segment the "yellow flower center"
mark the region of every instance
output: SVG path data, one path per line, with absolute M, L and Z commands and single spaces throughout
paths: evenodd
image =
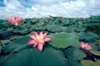
M 82 48 L 86 47 L 84 46 L 83 44 Z
M 18 22 L 17 21 L 13 19 L 14 22 Z
M 42 37 L 37 37 L 37 39 L 40 43 L 42 41 Z

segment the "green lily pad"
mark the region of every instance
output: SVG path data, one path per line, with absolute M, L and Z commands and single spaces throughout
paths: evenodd
M 96 55 L 100 56 L 100 51 L 91 51 L 91 53 Z
M 28 43 L 31 39 L 32 40 L 29 36 L 24 36 L 26 37 L 22 37 L 18 39 L 11 42 L 2 49 L 5 51 L 10 52 L 19 51 L 29 47 L 31 47 L 31 45 L 28 45 Z
M 46 29 L 52 32 L 57 32 L 64 31 L 65 30 L 66 32 L 67 28 L 62 26 L 56 25 L 46 25 L 45 28 Z
M 79 37 L 74 33 L 70 33 L 60 32 L 62 33 L 57 33 L 46 36 L 52 39 L 51 40 L 49 43 L 53 46 L 59 48 L 65 48 L 71 45 L 76 45 L 79 39 Z
M 5 44 L 10 42 L 10 40 L 1 40 L 2 44 Z
M 6 25 L 1 23 L 0 25 L 0 29 L 8 27 Z
M 82 32 L 78 33 L 78 34 L 81 39 L 85 39 L 89 41 L 98 39 L 100 37 L 96 34 L 91 32 L 84 33 L 86 32 Z
M 0 28 L 0 33 L 1 33 L 7 30 L 7 28 L 2 28 L 1 30 Z
M 82 64 L 78 64 L 78 62 L 76 62 L 76 61 L 71 59 L 67 59 L 67 61 L 69 64 L 69 66 L 84 66 Z
M 84 57 L 86 57 L 86 54 L 80 50 L 76 48 L 69 48 L 64 51 L 64 52 L 66 56 L 74 60 L 79 61 L 83 60 Z
M 81 62 L 83 66 L 100 66 L 100 60 L 98 60 L 95 62 L 88 60 L 82 60 Z
M 18 32 L 21 34 L 27 34 L 28 33 L 28 29 L 27 28 L 22 26 L 18 26 Z M 12 32 L 17 33 L 17 28 Z
M 71 22 L 67 19 L 64 19 L 60 22 L 63 23 L 65 25 L 70 23 Z
M 9 60 L 2 64 L 2 66 L 69 66 L 69 65 L 66 61 L 66 57 L 65 59 L 63 52 L 58 50 L 56 50 L 50 47 L 44 49 L 44 51 L 40 52 L 42 51 L 39 51 L 37 47 L 30 49 L 26 49 L 22 51 L 21 51 L 18 53 L 13 55 L 10 59 L 11 60 Z

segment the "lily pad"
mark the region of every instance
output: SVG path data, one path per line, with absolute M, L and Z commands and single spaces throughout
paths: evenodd
M 85 39 L 89 41 L 92 41 L 98 39 L 100 37 L 96 34 L 91 32 L 84 33 L 86 32 L 82 32 L 78 33 L 78 34 L 81 39 Z
M 46 36 L 52 39 L 51 40 L 49 43 L 53 46 L 59 48 L 65 48 L 71 45 L 76 45 L 78 42 L 79 38 L 75 33 L 71 33 L 61 32 L 62 33 L 57 33 Z
M 46 29 L 52 32 L 60 32 L 66 30 L 67 30 L 67 28 L 59 25 L 46 25 L 45 28 Z
M 27 34 L 28 33 L 28 29 L 26 27 L 18 26 L 18 32 L 21 34 Z M 17 33 L 17 28 L 12 32 Z
M 6 25 L 1 23 L 0 25 L 0 29 L 8 27 Z
M 100 66 L 100 60 L 98 60 L 95 62 L 88 60 L 82 60 L 81 62 L 83 66 Z
M 76 48 L 69 48 L 64 51 L 65 55 L 71 59 L 78 61 L 84 60 L 83 59 L 85 56 L 86 58 L 86 54 L 80 50 Z
M 26 49 L 22 51 L 21 51 L 17 54 L 15 54 L 10 58 L 11 59 L 2 64 L 2 66 L 7 66 L 5 65 L 10 66 L 69 66 L 67 62 L 66 63 L 66 58 L 64 56 L 63 52 L 58 50 L 52 49 L 54 48 L 49 48 L 49 47 L 44 49 L 44 51 L 40 52 L 42 51 L 39 51 L 37 47 L 30 49 Z
M 19 51 L 29 47 L 31 47 L 31 45 L 28 45 L 28 43 L 31 39 L 32 40 L 29 36 L 24 36 L 26 37 L 22 37 L 18 39 L 11 42 L 2 49 L 5 51 L 10 52 Z
M 76 62 L 76 61 L 71 59 L 67 59 L 67 61 L 69 64 L 69 66 L 84 66 L 82 64 L 78 64 L 78 62 Z
M 91 53 L 96 55 L 100 56 L 100 51 L 91 51 Z

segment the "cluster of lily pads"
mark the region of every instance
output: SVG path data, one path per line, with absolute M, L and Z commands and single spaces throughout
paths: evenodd
M 0 66 L 99 66 L 100 64 L 100 43 L 97 41 L 100 41 L 100 16 L 92 16 L 88 18 L 64 18 L 63 16 L 61 17 L 54 17 L 50 16 L 46 18 L 27 18 L 25 19 L 19 18 L 19 16 L 15 17 L 8 18 L 5 20 L 0 20 Z

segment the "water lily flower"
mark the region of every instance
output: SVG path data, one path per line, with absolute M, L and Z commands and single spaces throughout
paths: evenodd
M 19 15 L 15 17 L 10 17 L 13 19 L 7 18 L 9 22 L 9 23 L 13 24 L 13 22 L 15 26 L 19 25 L 17 24 L 22 22 L 20 22 L 22 19 L 22 17 L 19 18 Z
M 89 50 L 93 48 L 89 45 L 87 44 L 89 43 L 85 44 L 83 42 L 80 44 L 80 48 L 81 47 L 87 50 Z
M 44 25 L 44 22 L 41 22 L 42 25 Z
M 42 30 L 39 34 L 39 35 L 35 32 L 34 31 L 35 35 L 36 36 L 32 35 L 28 35 L 33 39 L 35 39 L 30 41 L 29 40 L 28 45 L 34 44 L 33 47 L 36 47 L 38 44 L 38 48 L 41 52 L 43 48 L 43 44 L 44 46 L 46 41 L 47 42 L 51 40 L 51 39 L 47 37 L 46 39 L 45 36 L 46 36 L 48 32 L 45 32 L 44 35 Z
M 63 17 L 64 16 L 60 17 L 63 18 Z
M 87 18 L 82 18 L 85 19 Z
M 36 20 L 35 22 L 37 22 Z

